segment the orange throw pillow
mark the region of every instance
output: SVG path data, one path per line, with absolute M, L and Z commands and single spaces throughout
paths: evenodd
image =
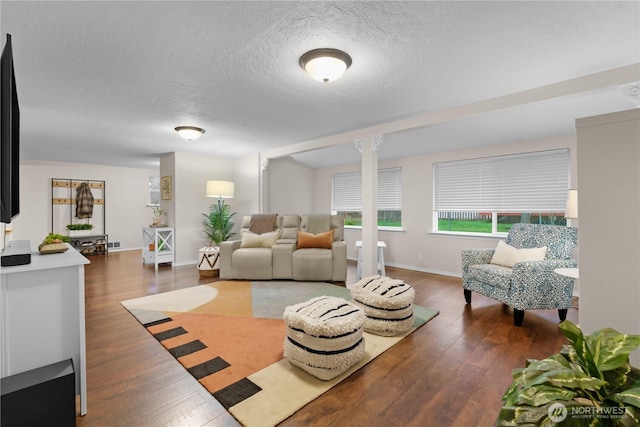
M 333 230 L 316 234 L 298 231 L 297 234 L 298 243 L 297 246 L 299 248 L 320 248 L 331 249 L 333 241 Z

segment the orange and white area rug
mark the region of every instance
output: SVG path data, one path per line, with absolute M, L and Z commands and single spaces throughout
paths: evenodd
M 292 365 L 283 358 L 283 346 L 286 335 L 286 327 L 282 318 L 285 307 L 322 295 L 335 296 L 350 300 L 350 290 L 330 283 L 279 281 L 259 282 L 237 281 L 221 281 L 125 301 L 121 303 L 239 422 L 248 427 L 276 425 L 366 364 L 437 315 L 438 311 L 414 305 L 415 320 L 413 328 L 400 336 L 386 337 L 365 333 L 366 354 L 363 360 L 341 375 L 329 381 L 320 380 Z

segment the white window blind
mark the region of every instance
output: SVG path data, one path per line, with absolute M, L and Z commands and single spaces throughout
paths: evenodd
M 348 173 L 334 174 L 332 177 L 333 194 L 332 205 L 332 211 L 338 211 L 357 212 L 362 210 L 362 176 L 361 172 L 350 172 Z M 377 192 L 378 206 L 378 210 L 401 210 L 401 168 L 390 168 L 378 170 L 378 188 Z
M 478 211 L 501 212 L 564 212 L 569 184 L 569 153 L 568 149 L 537 152 L 439 163 L 434 164 L 434 211 Z

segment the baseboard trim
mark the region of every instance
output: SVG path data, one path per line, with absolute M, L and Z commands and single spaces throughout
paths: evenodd
M 460 273 L 428 268 L 426 267 L 422 267 L 402 264 L 392 263 L 385 262 L 385 266 L 387 266 L 405 269 L 415 271 L 446 276 L 460 278 L 462 277 Z M 352 258 L 348 257 L 347 260 L 357 262 L 357 258 Z

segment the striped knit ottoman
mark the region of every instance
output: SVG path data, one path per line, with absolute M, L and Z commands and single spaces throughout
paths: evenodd
M 363 309 L 366 316 L 364 324 L 365 331 L 378 335 L 387 336 L 394 336 L 408 331 L 414 324 L 413 305 L 416 291 L 409 285 L 400 280 L 374 275 L 362 279 L 355 284 L 351 290 L 352 303 Z
M 365 349 L 363 333 L 364 313 L 361 309 L 341 298 L 326 296 L 314 298 L 302 303 L 286 307 L 283 317 L 287 327 L 287 334 L 284 345 L 284 356 L 292 364 L 323 380 L 329 380 L 345 372 L 364 357 Z

